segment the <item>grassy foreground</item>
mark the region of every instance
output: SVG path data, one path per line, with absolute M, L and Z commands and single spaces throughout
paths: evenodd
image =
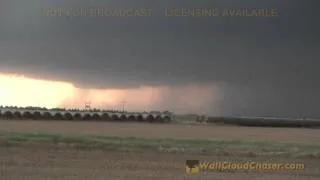
M 121 151 L 158 152 L 193 153 L 205 155 L 237 156 L 258 156 L 265 155 L 291 157 L 301 157 L 320 158 L 320 145 L 310 144 L 303 144 L 281 143 L 257 141 L 237 140 L 202 139 L 154 139 L 131 137 L 98 136 L 88 135 L 59 135 L 55 134 L 33 133 L 1 132 L 0 133 L 0 146 L 11 146 L 40 144 L 61 145 L 69 146 L 74 148 L 83 149 L 91 149 L 114 150 Z

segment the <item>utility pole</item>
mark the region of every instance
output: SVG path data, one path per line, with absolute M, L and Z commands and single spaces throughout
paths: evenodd
M 91 108 L 91 101 L 86 101 L 85 104 L 85 110 L 90 110 Z
M 121 101 L 122 105 L 122 111 L 125 112 L 125 107 L 126 101 Z

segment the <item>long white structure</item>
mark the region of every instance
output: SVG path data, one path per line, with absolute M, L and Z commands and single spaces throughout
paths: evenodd
M 17 108 L 9 108 L 5 107 L 0 109 L 0 117 L 7 119 L 40 119 L 71 120 L 90 120 L 113 121 L 134 121 L 157 122 L 170 122 L 172 119 L 172 115 L 163 113 L 140 113 L 118 112 L 99 111 L 81 110 L 53 110 L 39 109 Z

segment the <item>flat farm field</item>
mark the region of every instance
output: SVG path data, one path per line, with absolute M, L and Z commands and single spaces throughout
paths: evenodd
M 6 120 L 0 120 L 0 173 L 1 179 L 11 180 L 87 180 L 128 180 L 139 179 L 143 180 L 156 179 L 167 180 L 179 179 L 183 180 L 200 179 L 220 180 L 227 179 L 291 180 L 318 180 L 320 176 L 320 129 L 266 128 L 208 125 L 168 124 L 120 123 L 102 122 L 87 122 Z M 184 171 L 186 159 L 196 159 L 208 161 L 230 161 L 234 162 L 245 161 L 284 163 L 303 163 L 306 167 L 302 170 L 230 170 L 222 172 L 216 171 L 187 175 Z
M 230 126 L 224 126 L 200 124 L 160 124 L 138 123 L 124 123 L 102 122 L 88 122 L 52 121 L 47 121 L 43 120 L 39 121 L 15 120 L 0 120 L 0 131 L 23 132 L 29 132 L 33 133 L 38 132 L 43 133 L 66 134 L 97 135 L 129 137 L 158 138 L 173 138 L 178 139 L 183 138 L 194 139 L 230 139 L 234 140 L 236 139 L 255 140 L 283 142 L 320 144 L 320 129 L 288 128 L 269 128 Z

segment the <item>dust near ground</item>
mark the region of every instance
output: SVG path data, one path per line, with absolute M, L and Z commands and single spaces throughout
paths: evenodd
M 40 143 L 28 143 L 20 146 L 7 146 L 1 143 L 0 150 L 0 179 L 9 180 L 104 180 L 131 180 L 138 179 L 147 180 L 157 179 L 162 180 L 166 179 L 170 180 L 177 179 L 189 180 L 194 179 L 227 180 L 231 179 L 288 180 L 296 179 L 303 180 L 318 180 L 320 177 L 320 159 L 310 158 L 278 158 L 270 159 L 270 157 L 239 157 L 217 156 L 209 156 L 153 152 L 118 152 L 110 151 L 77 149 L 61 145 L 57 145 Z M 140 137 L 144 136 L 153 137 L 192 138 L 245 139 L 274 140 L 281 142 L 312 143 L 319 143 L 319 130 L 313 129 L 259 128 L 231 127 L 195 125 L 191 126 L 187 125 L 160 124 L 114 123 L 103 123 L 52 121 L 47 122 L 41 121 L 13 121 L 0 121 L 0 131 L 40 132 L 55 133 L 67 133 L 132 136 Z M 199 159 L 217 161 L 250 161 L 284 163 L 305 163 L 305 170 L 289 171 L 265 171 L 261 172 L 257 171 L 244 172 L 239 171 L 227 172 L 213 172 L 209 174 L 200 173 L 195 175 L 186 175 L 184 171 L 184 164 L 187 159 Z

